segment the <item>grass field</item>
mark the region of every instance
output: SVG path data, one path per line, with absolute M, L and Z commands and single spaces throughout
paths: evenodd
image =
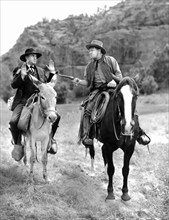
M 169 123 L 168 107 L 169 101 L 167 93 L 148 96 L 143 96 L 139 97 L 137 109 L 139 113 L 141 126 L 150 136 L 152 140 L 150 146 L 150 154 L 145 146 L 136 144 L 136 148 L 131 160 L 129 180 L 129 193 L 131 197 L 130 201 L 124 202 L 120 199 L 122 183 L 122 152 L 118 149 L 114 154 L 114 159 L 116 171 L 114 177 L 114 192 L 116 197 L 114 201 L 105 201 L 107 193 L 107 180 L 101 155 L 100 143 L 95 142 L 96 153 L 95 164 L 95 173 L 90 173 L 90 157 L 85 158 L 85 150 L 83 145 L 77 145 L 77 138 L 80 116 L 79 103 L 74 103 L 58 106 L 58 110 L 62 118 L 57 132 L 55 137 L 59 145 L 59 149 L 57 155 L 49 155 L 48 170 L 50 183 L 45 184 L 42 177 L 42 168 L 41 163 L 36 163 L 35 168 L 35 184 L 30 184 L 28 180 L 28 169 L 21 163 L 15 162 L 11 157 L 12 146 L 10 142 L 11 138 L 8 126 L 9 119 L 11 114 L 7 109 L 6 104 L 1 102 L 1 116 L 0 123 L 1 127 L 0 134 L 1 141 L 0 154 L 0 219 L 3 220 L 92 220 L 156 220 L 168 220 L 169 214 L 169 152 L 168 121 Z M 40 160 L 40 151 L 38 151 L 38 157 Z

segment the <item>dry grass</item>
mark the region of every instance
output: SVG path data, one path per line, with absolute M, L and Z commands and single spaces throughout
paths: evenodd
M 122 178 L 121 171 L 123 154 L 119 149 L 114 153 L 114 158 L 116 170 L 114 178 L 114 190 L 116 199 L 113 201 L 105 202 L 107 184 L 100 149 L 100 144 L 96 142 L 96 150 L 95 175 L 91 175 L 90 168 L 90 157 L 85 158 L 84 146 L 77 144 L 77 135 L 80 117 L 79 104 L 61 105 L 57 107 L 62 117 L 56 137 L 59 147 L 58 155 L 49 155 L 48 172 L 51 183 L 45 184 L 42 178 L 42 167 L 40 162 L 35 165 L 35 184 L 29 184 L 28 171 L 22 163 L 15 162 L 11 157 L 11 153 L 12 147 L 10 143 L 10 134 L 8 128 L 8 122 L 10 114 L 4 105 L 1 112 L 1 122 L 0 175 L 0 219 L 3 220 L 69 220 L 121 220 L 152 219 L 167 220 L 169 215 L 169 169 L 168 126 L 168 115 L 164 101 L 167 97 L 166 93 L 163 98 L 162 94 L 155 97 L 140 97 L 140 101 L 138 107 L 140 114 L 140 122 L 142 126 L 148 133 L 152 139 L 150 147 L 150 155 L 145 146 L 136 145 L 136 149 L 131 161 L 129 181 L 129 192 L 132 199 L 128 202 L 123 202 L 120 198 L 121 194 Z M 165 108 L 165 113 L 158 112 L 161 105 Z

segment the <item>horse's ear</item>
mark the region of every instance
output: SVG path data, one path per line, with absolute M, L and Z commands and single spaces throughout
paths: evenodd
M 140 81 L 140 77 L 139 73 L 137 74 L 133 77 L 132 78 L 134 81 L 135 88 L 137 92 L 137 95 L 139 95 L 139 89 Z
M 132 78 L 134 79 L 136 83 L 139 83 L 140 79 L 139 73 L 137 74 Z

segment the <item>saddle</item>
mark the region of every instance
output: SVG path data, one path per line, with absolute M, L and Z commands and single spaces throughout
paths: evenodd
M 37 93 L 34 93 L 27 101 L 26 105 L 23 108 L 18 122 L 17 127 L 21 130 L 25 132 L 28 130 L 31 117 L 31 114 L 33 110 L 34 105 L 34 101 L 35 102 L 37 97 Z
M 93 138 L 95 137 L 97 140 L 99 137 L 99 132 L 102 120 L 104 116 L 108 103 L 110 98 L 110 94 L 109 91 L 102 91 L 98 96 L 97 98 L 93 109 L 91 115 L 90 123 L 89 136 Z M 83 137 L 83 124 L 84 110 L 85 106 L 83 105 L 80 106 L 84 108 L 81 108 L 81 117 L 79 131 L 78 136 L 79 140 L 78 143 L 80 144 L 81 141 Z

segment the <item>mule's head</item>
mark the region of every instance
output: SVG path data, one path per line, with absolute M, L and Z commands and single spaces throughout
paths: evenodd
M 138 90 L 137 86 L 134 81 L 130 78 L 129 77 L 125 77 L 120 83 L 117 89 L 117 103 L 118 109 L 120 116 L 121 122 L 120 120 L 121 126 L 121 131 L 122 135 L 132 136 L 133 134 L 133 129 L 135 124 L 134 119 L 134 114 L 136 106 L 136 102 L 138 94 Z
M 52 123 L 57 119 L 56 104 L 57 98 L 57 94 L 52 85 L 49 83 L 45 84 L 43 83 L 38 85 L 39 91 L 39 101 L 38 99 L 41 109 L 41 110 L 43 114 L 47 119 L 50 123 Z

